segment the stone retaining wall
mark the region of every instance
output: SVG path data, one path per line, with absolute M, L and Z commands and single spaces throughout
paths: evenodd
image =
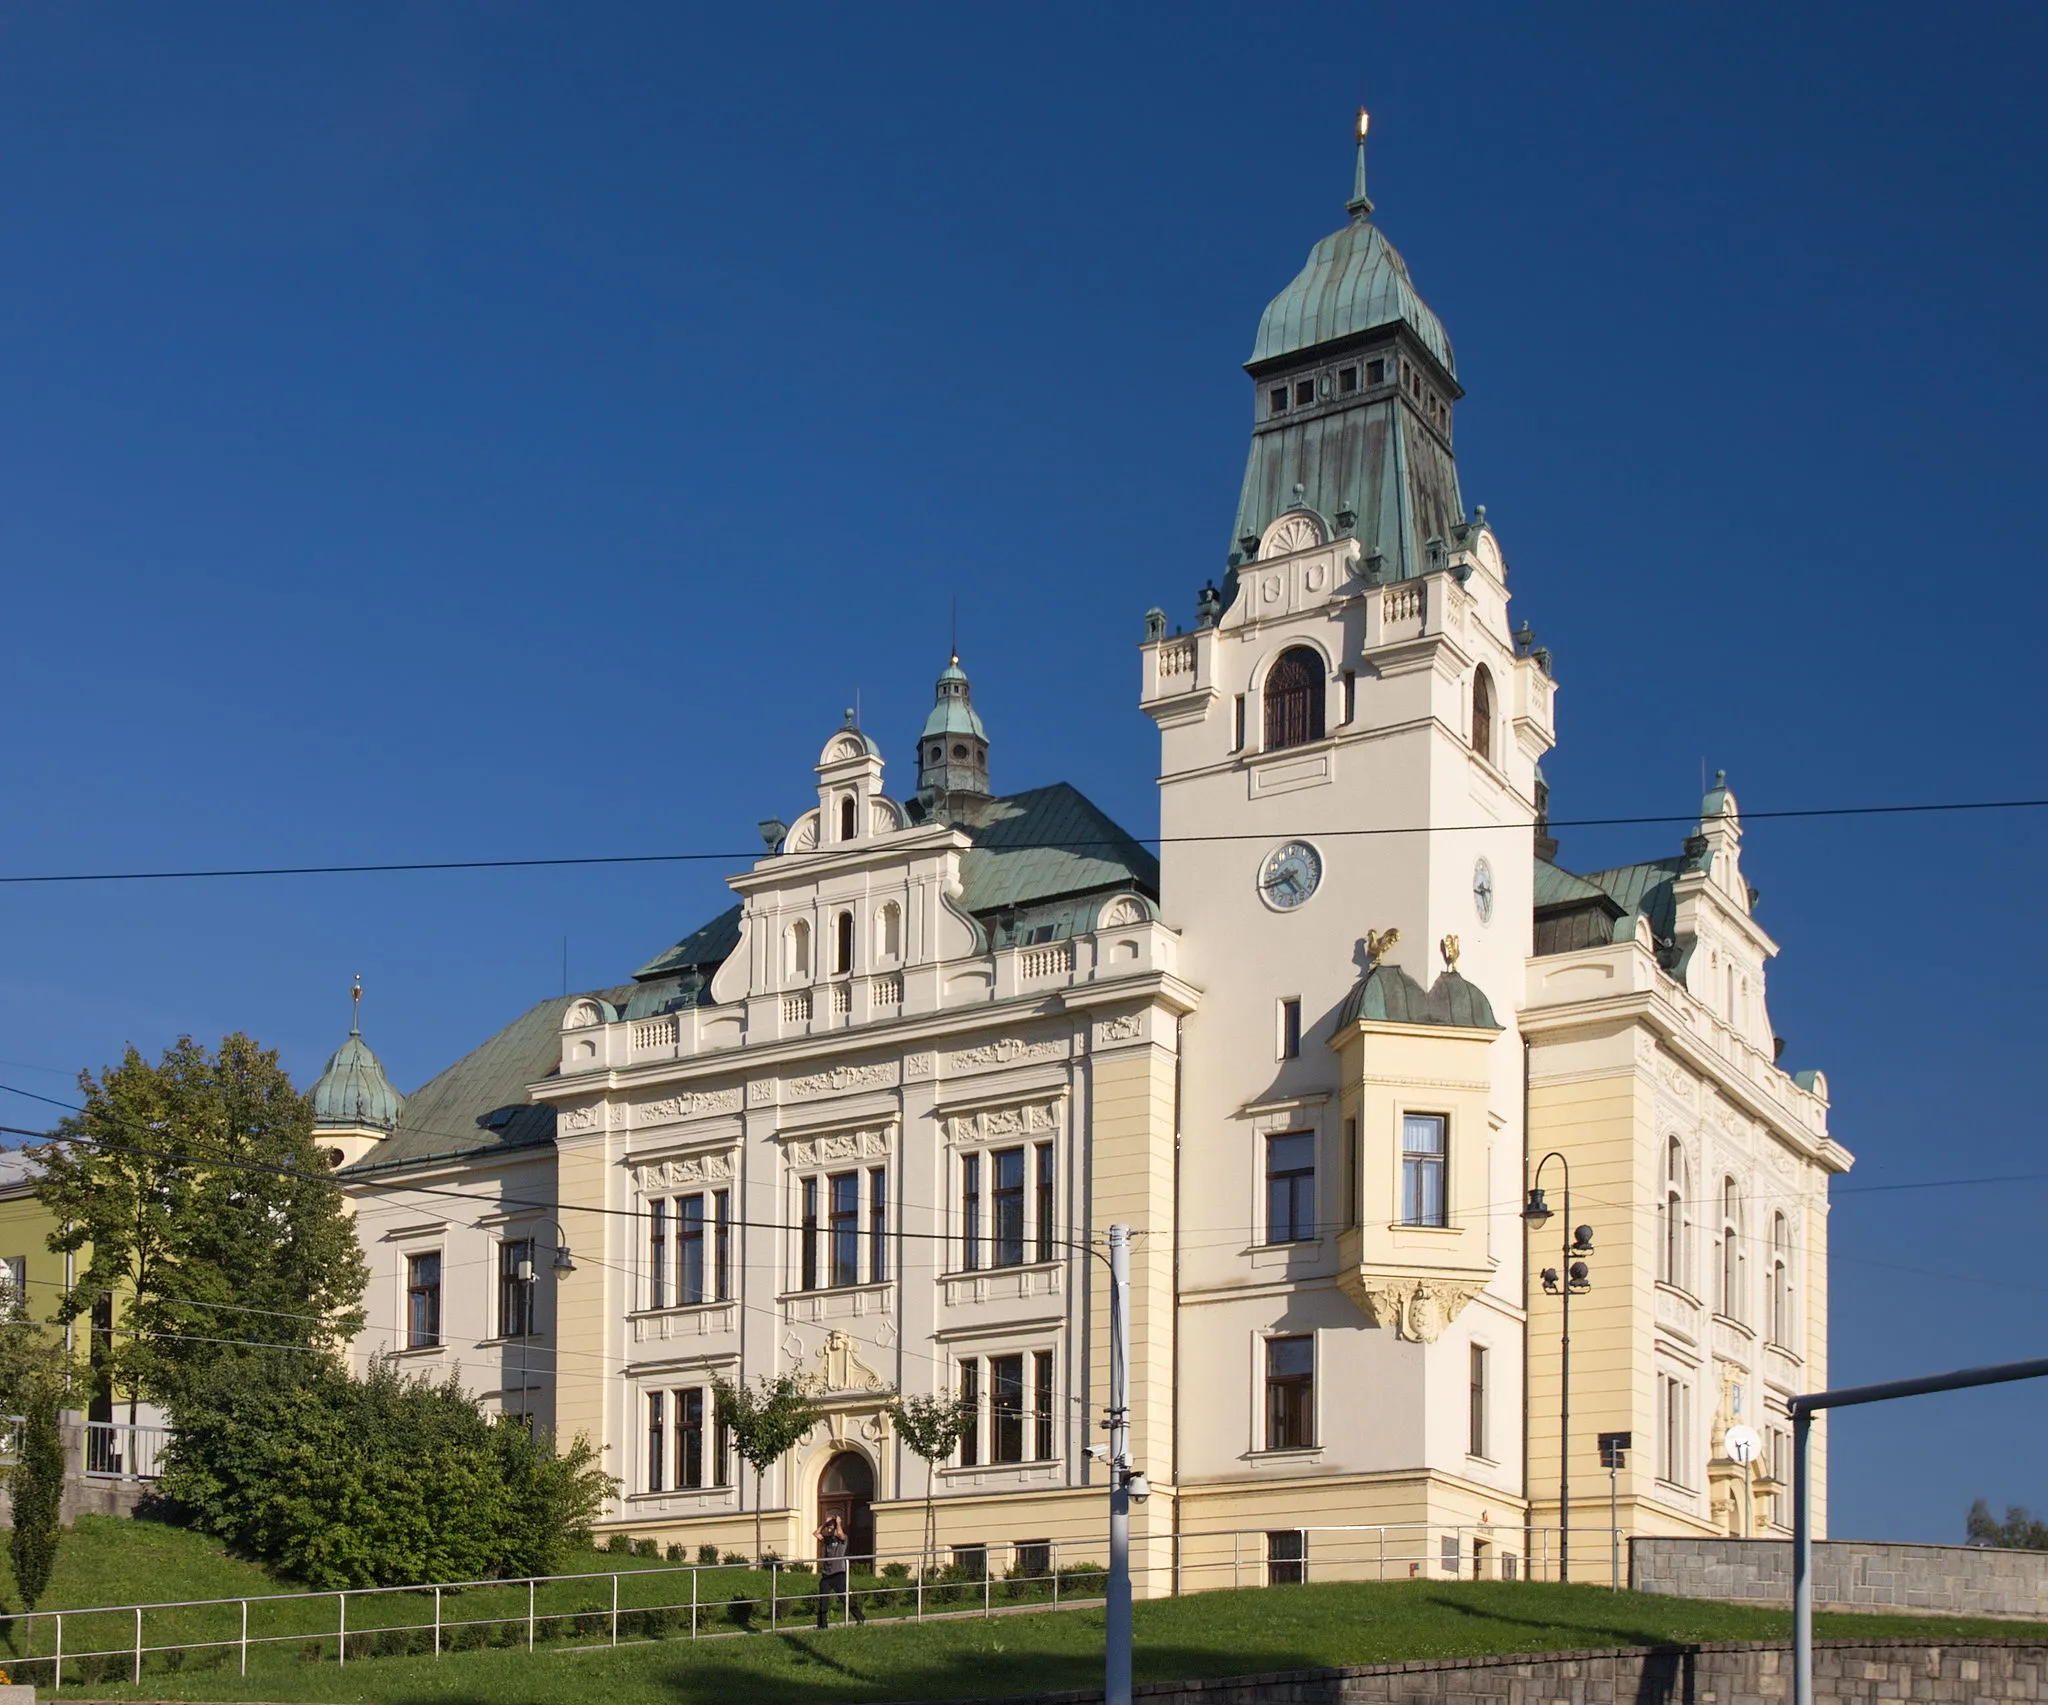
M 1427 1661 L 1138 1686 L 1133 1695 L 1149 1705 L 1708 1705 L 1778 1705 L 1791 1695 L 1790 1646 L 1731 1641 L 1678 1647 Z M 1937 1702 L 1941 1705 L 2025 1705 L 2048 1700 L 2048 1646 L 2038 1642 L 1975 1641 L 1952 1644 L 1881 1640 L 1815 1642 L 1815 1705 L 1885 1701 Z M 1088 1705 L 1103 1698 L 1100 1690 L 1033 1696 L 1028 1705 Z M 981 1705 L 1027 1705 L 1025 1700 L 1006 1700 Z
M 2048 1552 L 1874 1542 L 1824 1541 L 1813 1544 L 1816 1607 L 1864 1611 L 1886 1610 L 2048 1620 Z M 1643 1537 L 1630 1541 L 1629 1585 L 1642 1592 L 1790 1607 L 1792 1547 L 1789 1541 Z

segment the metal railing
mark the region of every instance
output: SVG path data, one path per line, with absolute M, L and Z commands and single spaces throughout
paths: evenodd
M 89 1420 L 85 1425 L 84 1473 L 87 1477 L 129 1480 L 154 1480 L 160 1477 L 162 1457 L 172 1435 L 169 1428 Z
M 14 1616 L 7 1667 L 14 1679 L 57 1689 L 123 1679 L 139 1684 L 146 1672 L 233 1667 L 245 1677 L 252 1661 L 289 1648 L 299 1660 L 349 1662 L 388 1656 L 436 1656 L 488 1647 L 580 1649 L 671 1638 L 697 1639 L 777 1630 L 818 1614 L 821 1582 L 814 1569 L 795 1564 L 695 1563 L 646 1561 L 614 1571 L 27 1612 Z M 1409 1524 L 1212 1530 L 1133 1537 L 1132 1573 L 1140 1596 L 1314 1582 L 1555 1578 L 1558 1529 L 1496 1525 Z M 832 1617 L 913 1621 L 1100 1603 L 1105 1581 L 1102 1544 L 1034 1540 L 855 1558 L 846 1596 L 824 1594 Z M 1609 1529 L 1579 1528 L 1572 1535 L 1607 1536 Z

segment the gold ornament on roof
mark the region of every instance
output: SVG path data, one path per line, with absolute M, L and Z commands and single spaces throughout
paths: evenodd
M 1369 965 L 1378 965 L 1400 938 L 1399 928 L 1391 928 L 1384 931 L 1368 930 L 1365 939 L 1365 948 Z
M 1460 954 L 1460 938 L 1454 934 L 1447 934 L 1440 942 L 1440 951 L 1445 962 L 1446 970 L 1455 974 Z

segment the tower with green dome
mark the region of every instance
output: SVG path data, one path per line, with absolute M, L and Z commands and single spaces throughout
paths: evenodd
M 336 1168 L 361 1159 L 395 1130 L 405 1098 L 394 1088 L 379 1059 L 362 1036 L 360 1028 L 361 983 L 358 979 L 352 993 L 352 1025 L 348 1038 L 332 1056 L 311 1091 L 316 1142 Z
M 1356 171 L 1347 224 L 1315 245 L 1298 276 L 1266 306 L 1246 370 L 1255 383 L 1254 427 L 1229 557 L 1232 570 L 1256 556 L 1260 539 L 1273 522 L 1294 509 L 1313 513 L 1335 534 L 1359 539 L 1367 578 L 1393 582 L 1424 573 L 1465 519 L 1453 450 L 1453 408 L 1462 396 L 1451 339 L 1413 285 L 1406 263 L 1374 222 L 1365 184 L 1365 113 L 1358 118 Z
M 919 739 L 918 796 L 932 815 L 942 817 L 969 815 L 990 797 L 987 733 L 973 705 L 969 680 L 955 650 L 935 684 L 935 701 Z

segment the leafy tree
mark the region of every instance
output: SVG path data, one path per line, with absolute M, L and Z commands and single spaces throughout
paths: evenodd
M 937 1465 L 952 1455 L 974 1420 L 973 1408 L 950 1393 L 913 1395 L 893 1401 L 886 1410 L 901 1441 L 926 1464 L 927 1476 L 922 1564 L 928 1570 L 935 1547 L 934 1483 Z
M 2031 1518 L 2029 1510 L 2022 1506 L 2008 1506 L 2003 1523 L 1994 1519 L 1985 1500 L 1979 1499 L 1973 1503 L 1967 1517 L 1968 1544 L 1978 1546 L 2048 1551 L 2048 1524 Z
M 714 1378 L 713 1385 L 716 1417 L 726 1428 L 734 1449 L 753 1470 L 755 1482 L 756 1561 L 766 1563 L 762 1535 L 762 1486 L 766 1470 L 797 1444 L 824 1413 L 800 1375 L 786 1373 L 772 1377 L 763 1375 L 752 1389 L 740 1382 Z
M 306 1358 L 303 1351 L 332 1351 L 360 1329 L 367 1271 L 342 1199 L 312 1141 L 312 1109 L 270 1052 L 240 1033 L 225 1037 L 216 1056 L 185 1036 L 152 1066 L 131 1046 L 119 1066 L 80 1079 L 84 1110 L 60 1126 L 61 1141 L 45 1151 L 36 1194 L 58 1219 L 52 1250 L 92 1252 L 58 1309 L 63 1321 L 90 1312 L 104 1296 L 124 1299 L 119 1331 L 94 1343 L 94 1367 L 115 1389 L 180 1408 L 199 1373 L 251 1362 Z
M 16 1461 L 6 1473 L 13 1518 L 8 1549 L 25 1609 L 32 1609 L 48 1585 L 59 1545 L 65 1462 L 59 1416 L 73 1385 L 76 1368 L 60 1340 L 40 1329 L 19 1299 L 14 1299 L 0 1319 L 0 1411 L 22 1416 Z
M 328 1363 L 288 1365 L 236 1364 L 192 1382 L 158 1489 L 202 1529 L 316 1587 L 330 1588 L 550 1574 L 617 1488 L 586 1439 L 560 1454 L 514 1418 L 487 1416 L 451 1376 L 445 1383 L 406 1378 L 381 1357 L 361 1380 Z

